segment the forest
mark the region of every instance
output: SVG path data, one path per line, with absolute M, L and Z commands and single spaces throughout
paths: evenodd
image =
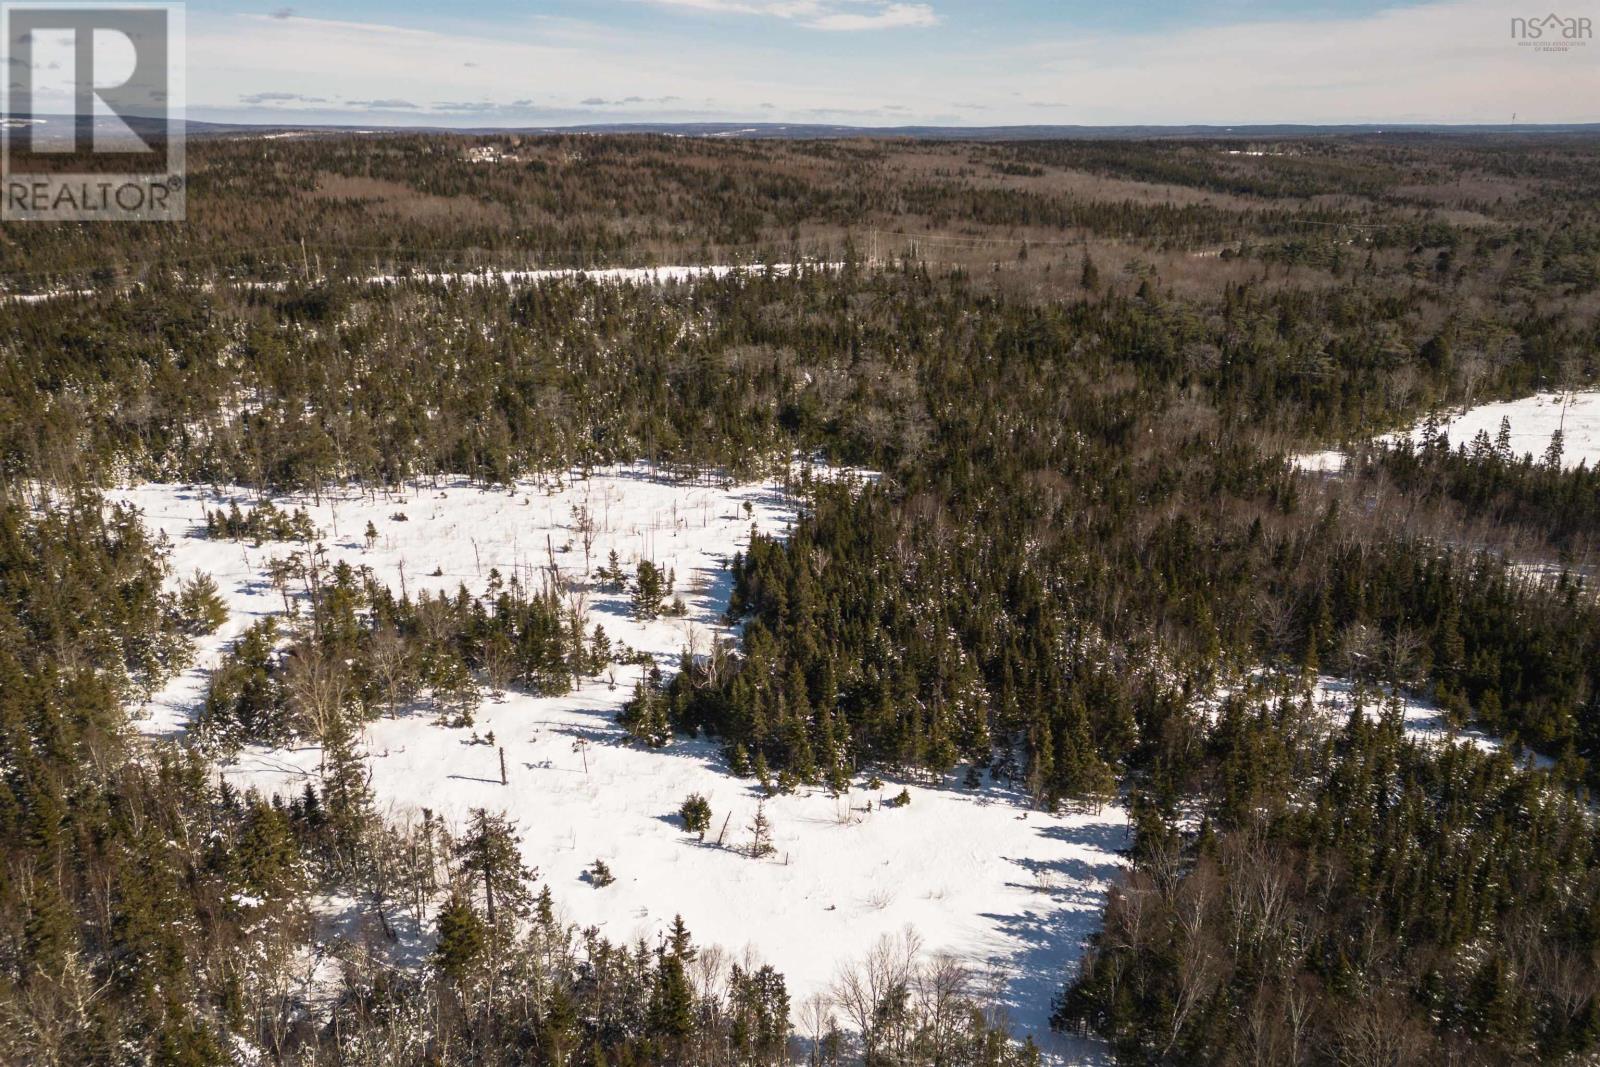
M 562 695 L 631 654 L 553 589 L 496 573 L 485 594 L 412 592 L 317 555 L 312 521 L 268 497 L 559 477 L 638 460 L 685 481 L 773 477 L 797 456 L 876 472 L 869 482 L 787 477 L 802 514 L 786 535 L 756 533 L 730 567 L 729 638 L 644 677 L 619 719 L 639 747 L 709 737 L 734 774 L 775 795 L 889 774 L 951 790 L 1009 789 L 1038 811 L 1128 809 L 1132 845 L 1079 967 L 1050 977 L 1059 1032 L 1099 1039 L 1122 1064 L 1582 1063 L 1600 1049 L 1600 824 L 1600 604 L 1593 587 L 1600 474 L 1491 439 L 1370 440 L 1446 406 L 1593 387 L 1600 373 L 1600 213 L 1592 138 L 1311 137 L 1248 156 L 1230 142 L 748 142 L 639 137 L 399 135 L 205 139 L 192 146 L 189 225 L 7 227 L 0 236 L 0 989 L 0 1059 L 21 1064 L 834 1064 L 1028 1067 L 1043 1054 L 939 967 L 878 957 L 875 984 L 806 1025 L 777 968 L 726 959 L 679 920 L 659 942 L 618 942 L 562 922 L 510 819 L 480 808 L 467 825 L 388 822 L 368 787 L 363 726 L 423 697 L 442 718 L 468 725 L 486 692 Z M 301 549 L 274 581 L 290 613 L 253 624 L 229 647 L 181 739 L 142 737 L 128 717 L 228 616 L 209 576 L 173 574 L 165 545 L 107 491 L 137 481 L 243 487 L 257 503 L 206 513 L 205 538 Z M 316 1005 L 293 993 L 292 972 L 328 936 L 318 899 L 365 900 L 383 924 L 427 926 L 426 958 L 398 958 L 377 938 Z M 319 780 L 292 796 L 235 790 L 217 763 L 249 745 L 317 744 Z M 509 270 L 735 262 L 751 270 L 658 284 L 499 278 Z M 591 568 L 641 618 L 679 612 L 676 577 L 612 558 Z M 1401 728 L 1399 694 L 1426 700 L 1499 746 L 1425 745 Z M 1350 680 L 1366 708 L 1330 722 L 1308 696 L 1320 676 Z M 1303 470 L 1295 455 L 1334 445 L 1351 451 L 1342 474 Z M 491 142 L 514 162 L 469 163 L 466 147 Z

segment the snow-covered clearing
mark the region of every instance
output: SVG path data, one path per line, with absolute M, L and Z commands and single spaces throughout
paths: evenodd
M 1456 728 L 1449 722 L 1443 710 L 1425 698 L 1387 688 L 1371 686 L 1360 687 L 1349 679 L 1321 675 L 1316 682 L 1314 697 L 1319 707 L 1339 721 L 1344 721 L 1359 702 L 1365 715 L 1374 721 L 1383 714 L 1390 700 L 1399 700 L 1404 732 L 1408 738 L 1428 744 L 1466 743 L 1486 752 L 1497 751 L 1501 746 L 1500 740 L 1474 727 Z
M 551 281 L 583 279 L 610 285 L 655 285 L 704 279 L 720 279 L 733 274 L 758 275 L 770 272 L 777 276 L 797 276 L 807 271 L 841 269 L 842 263 L 806 262 L 802 263 L 692 265 L 616 268 L 569 268 L 499 271 L 422 272 L 402 275 L 389 274 L 375 275 L 358 280 L 365 284 L 388 285 L 411 281 L 430 283 L 472 285 L 491 283 L 522 285 Z M 58 299 L 92 296 L 96 290 L 62 288 L 27 294 L 0 294 L 0 302 L 35 303 Z M 243 289 L 284 290 L 292 283 L 286 281 L 239 280 L 230 284 Z
M 7 294 L 2 298 L 4 302 L 31 304 L 62 298 L 84 297 L 93 295 L 94 289 L 55 289 L 37 293 L 17 294 Z
M 1300 454 L 1292 458 L 1295 465 L 1305 472 L 1334 474 L 1342 472 L 1347 462 L 1348 456 L 1341 450 L 1325 450 L 1316 452 Z
M 436 283 L 455 283 L 468 285 L 495 282 L 511 285 L 537 283 L 542 281 L 583 279 L 603 284 L 646 285 L 691 281 L 705 278 L 720 279 L 732 274 L 759 275 L 769 271 L 778 276 L 797 275 L 808 270 L 836 270 L 843 266 L 838 263 L 781 263 L 769 265 L 666 266 L 637 268 L 559 269 L 446 273 L 421 273 L 403 276 L 386 275 L 369 278 L 367 282 L 385 284 L 408 280 Z
M 660 752 L 631 746 L 613 720 L 640 671 L 618 667 L 615 687 L 593 678 L 568 697 L 485 696 L 473 729 L 446 729 L 425 708 L 368 726 L 364 741 L 378 803 L 395 819 L 428 809 L 458 823 L 477 806 L 507 811 L 520 827 L 525 855 L 574 922 L 597 925 L 609 939 L 652 938 L 680 912 L 698 940 L 742 954 L 747 945 L 786 975 L 794 1005 L 829 986 L 842 963 L 862 957 L 880 937 L 915 927 L 929 952 L 951 951 L 978 971 L 1016 1026 L 1070 1062 L 1098 1062 L 1097 1048 L 1048 1033 L 1049 1004 L 1086 938 L 1097 929 L 1108 881 L 1118 872 L 1127 838 L 1125 811 L 1046 816 L 997 785 L 971 792 L 947 783 L 891 782 L 879 791 L 858 786 L 843 800 L 812 788 L 766 801 L 777 855 L 757 861 L 742 854 L 760 793 L 754 783 L 727 775 L 717 744 L 679 740 Z M 595 526 L 589 572 L 616 550 L 626 567 L 643 557 L 674 570 L 688 618 L 635 622 L 623 595 L 588 588 L 591 623 L 672 670 L 685 646 L 707 649 L 732 587 L 727 565 L 755 528 L 779 533 L 795 520 L 795 504 L 777 484 L 687 484 L 659 479 L 643 467 L 625 467 L 553 484 L 484 490 L 459 482 L 375 500 L 358 494 L 277 500 L 280 507 L 306 507 L 323 536 L 329 561 L 367 567 L 395 588 L 483 592 L 491 567 L 535 587 L 552 554 L 567 579 L 582 583 L 586 567 L 574 509 L 586 509 Z M 141 485 L 112 494 L 143 509 L 147 524 L 171 537 L 174 580 L 203 569 L 216 579 L 232 612 L 224 630 L 203 642 L 196 667 L 173 680 L 146 708 L 143 729 L 162 736 L 180 733 L 205 690 L 207 671 L 246 625 L 285 606 L 267 577 L 268 561 L 307 546 L 207 540 L 203 515 L 233 499 L 195 486 Z M 238 784 L 297 793 L 318 771 L 317 749 L 249 750 L 225 772 Z M 674 814 L 691 791 L 706 794 L 715 813 L 704 845 L 683 831 Z M 597 858 L 608 862 L 618 881 L 597 890 L 582 876 Z M 881 806 L 904 786 L 912 799 L 907 808 Z M 504 746 L 509 784 L 501 785 L 497 748 Z M 379 534 L 370 551 L 362 535 L 370 520 Z M 492 732 L 494 745 L 473 743 Z
M 1512 401 L 1489 403 L 1454 412 L 1439 413 L 1439 427 L 1453 446 L 1470 445 L 1481 431 L 1496 440 L 1503 420 L 1509 420 L 1511 453 L 1518 457 L 1529 454 L 1538 459 L 1544 455 L 1558 429 L 1563 437 L 1563 466 L 1570 470 L 1585 462 L 1591 469 L 1600 463 L 1600 391 L 1561 393 L 1542 393 Z M 1337 473 L 1345 468 L 1346 453 L 1335 450 L 1304 454 L 1295 458 L 1297 465 L 1308 472 Z M 1406 439 L 1420 440 L 1426 420 L 1420 420 L 1414 427 L 1378 438 L 1382 442 L 1393 443 Z
M 1202 704 L 1207 717 L 1216 717 L 1224 700 L 1231 694 L 1244 693 L 1259 697 L 1269 693 L 1311 698 L 1313 708 L 1323 716 L 1327 727 L 1333 729 L 1345 723 L 1358 703 L 1366 719 L 1377 721 L 1387 710 L 1391 701 L 1399 701 L 1403 731 L 1409 739 L 1428 745 L 1467 744 L 1487 753 L 1500 750 L 1503 740 L 1474 726 L 1455 727 L 1438 705 L 1425 697 L 1386 685 L 1356 682 L 1340 676 L 1318 675 L 1309 686 L 1300 678 L 1262 667 L 1240 680 L 1222 682 Z M 1547 768 L 1552 762 L 1540 754 L 1523 751 L 1520 759 Z

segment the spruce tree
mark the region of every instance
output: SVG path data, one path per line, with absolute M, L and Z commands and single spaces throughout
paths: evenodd
M 684 801 L 679 810 L 679 815 L 687 832 L 699 834 L 699 839 L 703 841 L 711 821 L 712 813 L 710 805 L 706 797 L 698 793 L 692 793 Z
M 452 895 L 437 916 L 437 941 L 433 956 L 434 965 L 446 978 L 459 985 L 466 982 L 475 972 L 486 951 L 487 943 L 485 924 L 468 902 L 459 895 Z
M 179 595 L 179 610 L 184 621 L 187 632 L 196 636 L 214 633 L 226 622 L 228 613 L 215 580 L 205 572 L 197 571 L 181 584 Z
M 474 876 L 474 882 L 483 899 L 488 928 L 493 931 L 527 914 L 531 898 L 530 883 L 536 875 L 522 862 L 518 838 L 513 825 L 506 817 L 479 808 L 472 810 L 466 831 L 455 845 L 455 856 L 462 869 Z

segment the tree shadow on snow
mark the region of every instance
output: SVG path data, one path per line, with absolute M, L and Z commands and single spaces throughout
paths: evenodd
M 1130 834 L 1126 825 L 1099 822 L 1080 826 L 1053 824 L 1038 827 L 1041 836 L 1078 847 L 1084 854 L 1050 861 L 1027 857 L 1008 857 L 1022 877 L 1008 885 L 1032 891 L 1039 904 L 1012 914 L 983 913 L 1016 948 L 1011 954 L 988 961 L 1010 976 L 999 996 L 1001 1006 L 1014 1016 L 1035 1017 L 1046 1011 L 1072 974 L 1087 942 L 1100 929 L 1107 888 L 1125 868 L 1119 856 L 1129 846 Z M 1060 1038 L 1072 1046 L 1074 1054 L 1104 1053 L 1103 1045 Z

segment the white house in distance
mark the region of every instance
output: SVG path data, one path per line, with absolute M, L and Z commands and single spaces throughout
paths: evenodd
M 504 152 L 498 145 L 476 145 L 468 148 L 465 154 L 466 161 L 470 163 L 485 163 L 516 162 L 520 160 L 517 155 Z

